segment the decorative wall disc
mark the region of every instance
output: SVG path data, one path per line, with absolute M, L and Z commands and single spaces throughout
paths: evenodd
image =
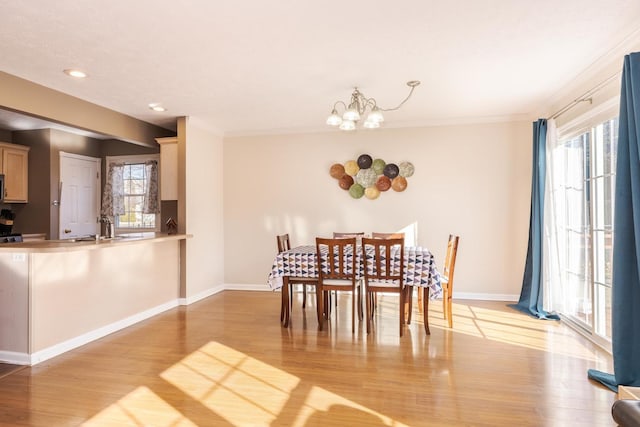
M 370 200 L 374 200 L 378 198 L 382 192 L 387 192 L 390 188 L 397 192 L 401 192 L 405 191 L 408 185 L 407 178 L 414 174 L 415 169 L 412 163 L 407 161 L 403 161 L 398 165 L 394 163 L 386 163 L 383 159 L 377 158 L 375 160 L 368 154 L 362 154 L 355 160 L 348 160 L 344 164 L 336 163 L 330 166 L 330 176 L 337 180 L 340 188 L 348 192 L 351 197 L 355 199 L 359 199 L 365 197 Z

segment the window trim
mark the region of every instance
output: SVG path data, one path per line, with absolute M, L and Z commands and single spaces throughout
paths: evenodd
M 147 161 L 153 160 L 157 161 L 158 167 L 158 177 L 161 173 L 160 154 L 127 155 L 119 156 L 105 156 L 105 167 L 107 171 L 110 164 L 113 163 L 136 164 L 144 163 Z M 155 227 L 141 228 L 118 227 L 116 218 L 114 218 L 114 225 L 116 234 L 136 233 L 147 232 L 161 232 L 161 212 L 155 214 Z M 161 191 L 161 181 L 159 178 L 158 187 L 158 202 L 160 205 L 161 197 L 160 198 Z

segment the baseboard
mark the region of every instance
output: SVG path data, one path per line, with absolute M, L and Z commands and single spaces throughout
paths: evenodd
M 270 292 L 275 291 L 266 284 L 224 284 L 224 290 L 230 290 L 263 291 L 268 291 Z
M 219 285 L 214 287 L 213 287 L 194 295 L 184 298 L 179 298 L 179 305 L 189 305 L 196 302 L 218 293 L 223 291 L 226 289 L 224 285 Z
M 498 294 L 476 293 L 454 292 L 452 297 L 455 301 L 456 299 L 469 300 L 475 300 L 496 301 L 517 302 L 519 299 L 519 295 L 507 294 Z
M 68 340 L 45 349 L 31 354 L 27 364 L 34 365 L 86 344 L 149 318 L 178 306 L 178 300 L 176 299 L 110 324 Z
M 453 299 L 498 301 L 517 302 L 519 299 L 519 295 L 507 294 L 472 293 L 468 293 L 462 292 L 463 293 L 454 292 Z M 265 284 L 224 284 L 224 290 L 235 290 L 258 291 L 267 291 L 271 292 L 275 291 Z
M 20 365 L 30 365 L 30 359 L 29 354 L 25 353 L 14 352 L 8 351 L 0 351 L 0 362 L 5 363 Z

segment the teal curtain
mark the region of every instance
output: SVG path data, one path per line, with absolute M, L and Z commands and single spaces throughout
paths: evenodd
M 547 119 L 538 119 L 533 125 L 533 162 L 530 221 L 528 247 L 521 293 L 518 303 L 510 306 L 527 314 L 543 319 L 551 319 L 558 320 L 559 316 L 546 312 L 543 308 L 543 235 L 544 202 L 546 167 L 546 143 Z
M 612 344 L 614 367 L 614 375 L 594 370 L 588 370 L 588 377 L 600 382 L 617 393 L 618 385 L 640 386 L 640 190 L 640 53 L 633 53 L 626 56 L 624 60 L 620 106 L 615 192 L 612 293 Z

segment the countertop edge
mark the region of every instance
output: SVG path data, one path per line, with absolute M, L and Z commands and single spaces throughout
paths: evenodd
M 120 239 L 92 241 L 63 242 L 59 241 L 43 240 L 25 242 L 0 244 L 0 253 L 37 253 L 60 252 L 67 252 L 104 249 L 129 245 L 151 243 L 156 243 L 175 240 L 184 240 L 194 237 L 190 234 L 168 234 L 154 233 L 151 235 L 144 234 L 139 237 L 128 237 Z

